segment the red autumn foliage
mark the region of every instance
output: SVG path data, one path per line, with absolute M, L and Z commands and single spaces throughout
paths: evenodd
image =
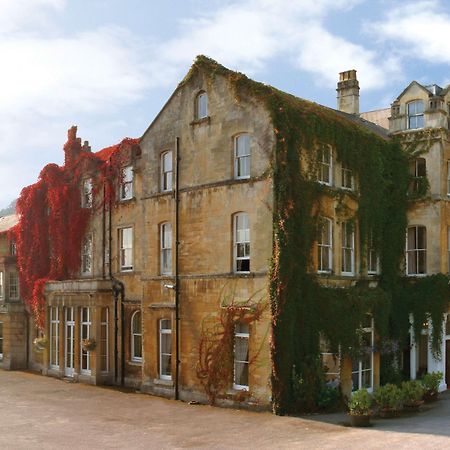
M 79 273 L 80 268 L 82 240 L 91 215 L 94 211 L 104 206 L 108 207 L 115 198 L 115 186 L 120 179 L 121 167 L 131 158 L 133 153 L 139 153 L 139 140 L 126 138 L 120 143 L 96 153 L 92 153 L 81 146 L 81 140 L 76 137 L 76 127 L 72 127 L 68 132 L 68 140 L 64 146 L 65 158 L 64 166 L 49 164 L 42 170 L 36 183 L 23 189 L 17 203 L 17 212 L 19 216 L 19 223 L 15 228 L 21 296 L 33 314 L 37 325 L 42 328 L 44 324 L 44 295 L 45 283 L 50 280 L 62 280 L 76 277 Z M 95 199 L 92 208 L 83 208 L 81 204 L 81 189 L 82 179 L 90 176 L 93 181 L 93 194 Z

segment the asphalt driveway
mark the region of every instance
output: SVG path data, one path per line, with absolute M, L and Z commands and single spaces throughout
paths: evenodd
M 344 414 L 338 414 L 302 417 L 278 417 L 268 413 L 258 413 L 182 403 L 136 393 L 123 392 L 113 389 L 70 383 L 25 372 L 8 372 L 0 370 L 0 449 L 182 449 L 187 448 L 232 449 L 239 448 L 256 449 L 384 449 L 391 447 L 398 449 L 450 449 L 450 392 L 443 393 L 440 401 L 416 414 L 395 419 L 375 420 L 372 428 L 356 429 L 345 426 L 346 418 Z

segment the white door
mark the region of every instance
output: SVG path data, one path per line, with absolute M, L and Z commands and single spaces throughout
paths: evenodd
M 74 373 L 74 333 L 75 329 L 74 312 L 74 307 L 69 307 L 65 309 L 65 376 L 73 377 Z

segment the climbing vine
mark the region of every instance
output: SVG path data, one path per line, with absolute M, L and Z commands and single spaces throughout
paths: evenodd
M 186 83 L 201 70 L 210 78 L 220 75 L 226 78 L 234 90 L 237 102 L 243 99 L 258 99 L 267 109 L 271 117 L 276 141 L 272 165 L 274 196 L 273 220 L 274 244 L 270 280 L 270 290 L 272 321 L 272 407 L 277 414 L 300 409 L 310 409 L 312 401 L 299 402 L 294 393 L 293 379 L 312 384 L 321 376 L 316 362 L 320 355 L 319 336 L 324 336 L 335 351 L 339 345 L 342 354 L 356 352 L 360 344 L 358 333 L 366 313 L 372 313 L 378 336 L 386 340 L 392 336 L 399 338 L 409 329 L 409 313 L 414 312 L 416 333 L 428 313 L 439 323 L 448 301 L 447 278 L 442 275 L 415 281 L 404 279 L 400 271 L 404 260 L 406 219 L 408 204 L 408 188 L 410 184 L 409 161 L 427 148 L 432 139 L 425 136 L 403 149 L 399 139 L 388 139 L 365 128 L 352 117 L 295 97 L 267 85 L 250 80 L 243 74 L 230 71 L 209 58 L 200 55 L 182 84 Z M 323 145 L 331 147 L 338 161 L 353 171 L 358 181 L 357 198 L 358 208 L 353 220 L 358 223 L 360 247 L 364 253 L 369 239 L 379 257 L 381 269 L 378 288 L 373 288 L 363 284 L 355 287 L 335 288 L 324 287 L 313 271 L 312 255 L 317 235 L 321 201 L 325 197 L 339 199 L 338 206 L 345 212 L 347 200 L 354 194 L 345 194 L 316 182 L 317 156 Z M 433 349 L 438 351 L 440 325 L 433 329 Z M 423 196 L 428 188 L 426 179 L 421 181 L 415 197 Z
M 114 194 L 115 187 L 120 179 L 120 169 L 132 150 L 138 147 L 138 141 L 133 139 L 125 139 L 119 144 L 96 153 L 92 153 L 81 146 L 81 140 L 76 137 L 76 127 L 72 127 L 68 133 L 68 140 L 64 146 L 65 160 L 64 165 L 49 164 L 42 170 L 36 183 L 23 189 L 17 203 L 17 211 L 19 215 L 19 222 L 15 230 L 16 235 L 21 296 L 32 312 L 38 326 L 44 327 L 44 291 L 46 282 L 50 280 L 62 280 L 72 278 L 79 273 L 80 265 L 81 244 L 91 215 L 95 210 L 108 205 Z M 81 183 L 85 176 L 91 176 L 93 181 L 93 194 L 96 200 L 91 208 L 83 208 L 81 204 Z

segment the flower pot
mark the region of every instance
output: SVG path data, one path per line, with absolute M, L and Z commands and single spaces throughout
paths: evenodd
M 366 427 L 370 426 L 370 415 L 353 415 L 349 414 L 350 424 L 353 427 Z
M 417 410 L 423 405 L 424 401 L 425 400 L 415 400 L 417 401 L 405 402 L 403 406 L 407 409 L 411 411 Z
M 383 418 L 390 418 L 397 417 L 399 414 L 399 410 L 395 408 L 380 408 L 379 412 L 379 416 Z

